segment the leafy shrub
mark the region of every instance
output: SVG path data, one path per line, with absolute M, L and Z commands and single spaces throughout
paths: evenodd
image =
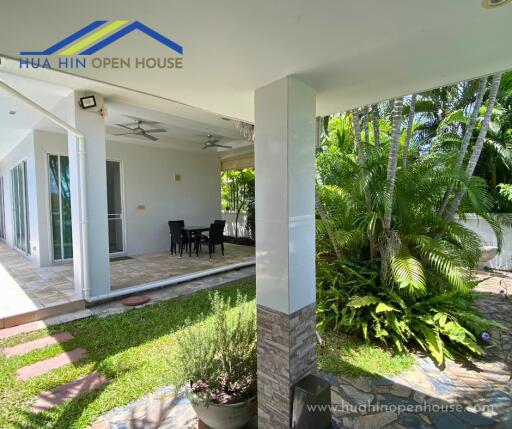
M 237 403 L 252 397 L 256 391 L 256 319 L 254 302 L 244 303 L 245 298 L 238 294 L 235 307 L 231 308 L 230 298 L 223 300 L 220 294 L 216 292 L 209 296 L 213 312 L 212 317 L 198 325 L 188 327 L 177 339 L 178 347 L 176 356 L 179 363 L 177 367 L 179 371 L 178 377 L 186 383 L 190 383 L 191 391 L 199 400 L 221 404 Z
M 317 157 L 317 168 L 320 184 L 317 189 L 323 209 L 329 217 L 317 220 L 317 249 L 318 253 L 317 310 L 320 326 L 359 335 L 369 341 L 382 342 L 400 351 L 416 346 L 430 354 L 441 365 L 444 359 L 484 354 L 479 335 L 493 324 L 477 313 L 473 305 L 473 289 L 477 285 L 471 273 L 480 256 L 481 241 L 478 235 L 455 220 L 438 214 L 445 192 L 451 186 L 466 190 L 458 214 L 473 212 L 487 220 L 495 232 L 501 247 L 503 216 L 488 214 L 493 203 L 486 182 L 478 177 L 459 177 L 454 166 L 458 151 L 447 149 L 422 153 L 413 150 L 407 168 L 398 168 L 393 201 L 391 231 L 384 230 L 385 207 L 389 204 L 386 180 L 388 157 L 388 139 L 381 135 L 382 144 L 378 147 L 365 143 L 366 167 L 360 167 L 350 131 L 351 121 L 334 118 L 330 127 L 330 139 L 326 141 Z

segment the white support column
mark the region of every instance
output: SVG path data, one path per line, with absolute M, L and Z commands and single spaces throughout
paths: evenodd
M 315 91 L 293 77 L 287 77 L 256 90 L 255 95 L 255 111 L 256 215 L 256 258 L 258 325 L 258 384 L 259 428 L 289 428 L 291 419 L 291 398 L 293 385 L 303 377 L 313 371 L 316 365 L 315 344 L 315 250 L 314 187 L 315 163 Z
M 83 282 L 83 264 L 84 252 L 87 252 L 89 271 L 89 290 L 90 296 L 102 295 L 110 292 L 110 279 L 107 208 L 105 128 L 104 120 L 99 113 L 83 110 L 79 105 L 80 94 L 75 92 L 68 98 L 68 123 L 85 134 L 85 148 L 86 170 L 84 175 L 86 184 L 86 195 L 83 195 L 80 183 L 80 164 L 78 139 L 73 135 L 68 133 L 68 146 L 70 175 L 74 273 L 75 290 L 80 296 L 85 289 Z M 80 210 L 83 198 L 87 200 L 87 237 L 88 249 L 83 249 L 83 241 L 80 220 Z

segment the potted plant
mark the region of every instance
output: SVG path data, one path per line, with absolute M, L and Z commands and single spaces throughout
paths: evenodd
M 200 420 L 213 429 L 242 429 L 250 420 L 257 410 L 256 391 L 256 319 L 254 303 L 246 303 L 244 298 L 239 294 L 236 301 L 236 305 L 232 308 L 230 299 L 223 300 L 218 291 L 209 296 L 213 315 L 200 324 L 190 325 L 177 337 L 177 366 L 179 379 L 189 386 L 188 390 L 192 405 Z

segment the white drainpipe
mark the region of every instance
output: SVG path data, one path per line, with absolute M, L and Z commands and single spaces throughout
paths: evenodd
M 86 163 L 85 138 L 84 134 L 44 108 L 14 89 L 0 79 L 0 86 L 13 96 L 29 105 L 31 107 L 39 112 L 48 119 L 65 130 L 77 137 L 78 141 L 79 173 L 79 189 L 81 190 L 80 207 L 81 245 L 81 254 L 82 292 L 85 300 L 90 299 L 90 274 L 88 248 L 88 232 L 87 209 L 87 193 L 85 171 L 86 173 Z
M 209 269 L 197 272 L 182 275 L 156 281 L 153 282 L 115 290 L 103 295 L 99 295 L 87 298 L 87 302 L 91 303 L 103 301 L 149 290 L 181 283 L 186 282 L 224 272 L 247 267 L 255 265 L 255 260 L 251 261 L 241 262 Z

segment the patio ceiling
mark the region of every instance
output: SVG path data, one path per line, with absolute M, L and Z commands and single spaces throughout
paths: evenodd
M 63 74 L 47 70 L 19 70 L 18 64 L 11 60 L 4 60 L 0 67 L 0 78 L 10 85 L 49 110 L 61 118 L 66 118 L 66 98 L 74 89 L 81 90 L 87 89 L 106 95 L 105 102 L 107 114 L 105 118 L 106 131 L 108 140 L 166 148 L 171 148 L 189 151 L 201 151 L 208 134 L 212 134 L 222 144 L 229 146 L 233 149 L 209 148 L 209 152 L 218 151 L 221 156 L 241 151 L 245 152 L 254 150 L 252 143 L 244 139 L 232 121 L 215 114 L 146 95 L 137 94 L 138 102 L 136 106 L 124 100 L 135 102 L 130 99 L 131 91 L 118 91 L 110 85 L 92 83 L 86 79 L 67 75 L 67 79 L 58 79 Z M 46 130 L 51 132 L 62 133 L 62 129 L 43 117 L 29 106 L 6 93 L 0 90 L 0 131 L 2 138 L 0 142 L 0 160 L 32 129 Z M 125 130 L 116 124 L 134 123 L 134 118 L 158 122 L 158 124 L 143 124 L 143 128 L 165 128 L 166 132 L 157 134 L 159 141 L 153 142 L 137 135 L 115 136 Z
M 184 70 L 104 69 L 87 68 L 73 72 L 87 77 L 156 95 L 220 114 L 249 121 L 253 120 L 253 89 L 292 73 L 317 90 L 317 114 L 326 114 L 375 101 L 501 70 L 512 68 L 512 58 L 509 54 L 509 42 L 512 38 L 512 4 L 491 10 L 481 8 L 482 0 L 367 0 L 363 1 L 297 0 L 242 2 L 223 0 L 215 2 L 173 2 L 158 0 L 143 3 L 133 0 L 94 0 L 86 2 L 53 1 L 50 8 L 46 2 L 29 0 L 4 4 L 0 20 L 1 54 L 17 58 L 19 51 L 43 49 L 96 19 L 122 19 L 139 20 L 184 46 Z M 101 55 L 120 57 L 143 55 L 158 57 L 169 55 L 165 48 L 140 34 L 132 33 L 101 51 Z

